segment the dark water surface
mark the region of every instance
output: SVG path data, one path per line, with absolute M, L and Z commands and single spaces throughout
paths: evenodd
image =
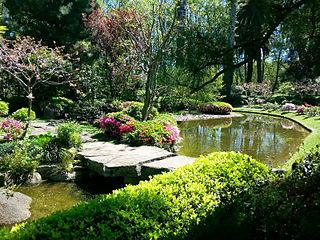
M 248 114 L 241 117 L 225 119 L 216 119 L 204 120 L 186 121 L 179 124 L 180 136 L 184 139 L 180 142 L 181 147 L 177 153 L 192 157 L 196 157 L 218 151 L 238 151 L 247 154 L 260 161 L 272 167 L 278 167 L 290 159 L 291 155 L 295 153 L 302 142 L 309 133 L 307 130 L 298 124 L 286 119 L 266 116 Z

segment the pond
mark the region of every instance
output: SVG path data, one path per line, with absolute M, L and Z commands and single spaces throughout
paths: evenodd
M 180 145 L 179 154 L 194 157 L 218 151 L 238 151 L 247 154 L 271 167 L 278 167 L 286 162 L 298 149 L 301 144 L 309 133 L 305 128 L 294 122 L 286 119 L 259 115 L 248 114 L 242 117 L 232 118 L 187 121 L 179 123 L 180 135 L 183 139 Z

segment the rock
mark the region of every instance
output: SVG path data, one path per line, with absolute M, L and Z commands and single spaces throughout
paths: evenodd
M 41 175 L 43 179 L 47 179 L 52 181 L 61 182 L 66 182 L 64 181 L 72 182 L 74 181 L 76 177 L 76 173 L 74 172 L 67 172 L 63 170 L 59 169 L 58 165 L 41 165 L 39 166 L 38 166 L 37 170 Z
M 21 193 L 17 192 L 13 192 L 5 189 L 6 190 L 0 190 L 0 225 L 10 225 L 18 223 L 27 220 L 31 215 L 30 210 L 29 212 L 31 202 L 32 200 L 31 198 Z
M 41 175 L 37 172 L 36 172 L 31 175 L 29 177 L 25 184 L 31 186 L 40 184 L 40 183 L 42 179 Z
M 84 166 L 85 166 L 103 176 L 108 177 L 135 177 L 140 176 L 141 165 L 148 162 L 153 161 L 160 160 L 169 157 L 177 155 L 170 152 L 156 147 L 146 146 L 133 147 L 123 144 L 116 145 L 105 142 L 93 142 L 89 143 L 84 143 L 82 151 L 77 154 L 82 159 Z
M 143 164 L 141 167 L 141 177 L 144 178 L 148 178 L 148 176 L 153 175 L 160 174 L 160 173 L 169 171 L 177 169 L 179 167 L 185 166 L 185 165 L 193 163 L 195 159 L 190 157 L 184 156 L 182 156 L 178 155 L 180 156 L 175 156 L 171 157 L 161 160 Z

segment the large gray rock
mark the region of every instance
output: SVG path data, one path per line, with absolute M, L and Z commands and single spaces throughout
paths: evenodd
M 32 200 L 31 198 L 21 193 L 17 192 L 13 192 L 5 189 L 6 190 L 0 190 L 0 225 L 10 225 L 18 223 L 27 220 L 31 215 L 30 210 L 29 212 L 31 202 Z
M 154 175 L 173 170 L 177 169 L 177 168 L 185 166 L 185 165 L 193 163 L 195 159 L 190 157 L 178 155 L 179 156 L 175 156 L 167 158 L 162 160 L 146 163 L 141 166 L 141 176 L 142 178 L 146 178 L 151 175 Z
M 40 174 L 37 172 L 30 174 L 29 178 L 28 179 L 25 184 L 29 186 L 38 185 L 40 184 L 42 179 Z
M 58 165 L 53 164 L 51 165 L 42 165 L 38 166 L 37 170 L 41 175 L 43 179 L 45 179 L 57 182 L 71 182 L 75 181 L 76 175 L 76 173 L 74 172 L 67 172 L 63 170 L 60 169 Z
M 120 176 L 131 177 L 136 177 L 141 175 L 141 167 L 143 163 L 145 163 L 163 159 L 169 157 L 177 155 L 170 152 L 156 147 L 146 146 L 133 147 L 123 144 L 116 145 L 105 142 L 92 142 L 84 144 L 82 152 L 77 153 L 83 161 L 85 166 L 103 176 L 108 177 L 116 177 Z

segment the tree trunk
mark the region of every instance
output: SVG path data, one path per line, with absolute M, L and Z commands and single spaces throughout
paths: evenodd
M 277 61 L 277 65 L 276 74 L 275 81 L 272 88 L 272 93 L 274 93 L 278 85 L 279 73 L 280 67 L 280 63 L 282 51 L 282 49 L 280 49 L 278 54 Z
M 231 50 L 225 55 L 224 60 L 225 66 L 224 64 L 224 69 L 228 69 L 229 68 L 230 69 L 226 71 L 223 76 L 224 87 L 223 94 L 228 98 L 230 95 L 232 85 L 233 81 L 233 75 L 234 69 L 232 68 L 234 55 L 234 51 Z M 232 49 L 234 45 L 234 34 L 236 18 L 236 13 L 237 1 L 235 0 L 230 0 L 230 12 L 229 27 L 228 32 L 227 49 Z
M 177 43 L 176 56 L 176 63 L 177 67 L 183 67 L 184 63 L 184 57 L 183 50 L 185 45 L 184 32 L 185 25 L 184 23 L 186 16 L 186 0 L 180 0 L 177 5 L 177 21 L 179 22 L 178 31 Z
M 151 87 L 152 89 L 152 83 L 154 76 L 154 66 L 151 66 L 148 71 L 147 74 L 146 91 L 145 95 L 144 104 L 142 111 L 142 121 L 146 121 L 148 117 L 150 111 L 150 107 L 152 104 L 152 92 Z
M 261 50 L 259 49 L 256 59 L 257 63 L 257 81 L 258 83 L 262 83 L 263 82 L 262 67 L 261 54 Z
M 253 68 L 253 58 L 250 58 L 248 62 L 246 81 L 248 83 L 252 82 Z

